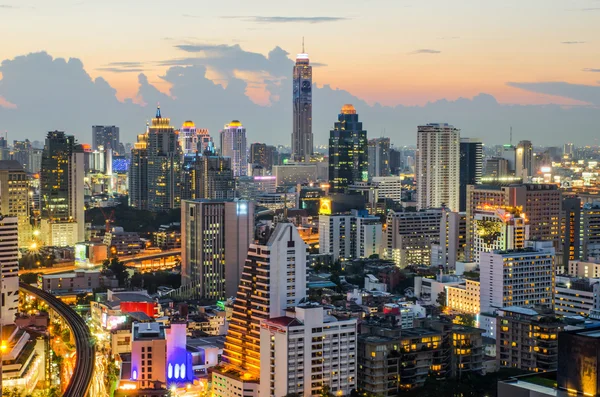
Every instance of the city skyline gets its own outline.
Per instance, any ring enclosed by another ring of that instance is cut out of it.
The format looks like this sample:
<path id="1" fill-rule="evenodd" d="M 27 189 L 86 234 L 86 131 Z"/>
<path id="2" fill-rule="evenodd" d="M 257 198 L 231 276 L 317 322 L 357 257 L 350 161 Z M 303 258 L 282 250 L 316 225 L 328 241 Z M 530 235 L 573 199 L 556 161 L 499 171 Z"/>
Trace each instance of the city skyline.
<path id="1" fill-rule="evenodd" d="M 124 142 L 134 142 L 157 102 L 167 108 L 177 126 L 189 119 L 214 133 L 228 120 L 241 119 L 248 128 L 250 141 L 276 140 L 280 144 L 289 144 L 292 108 L 292 70 L 296 54 L 302 51 L 302 36 L 306 36 L 306 52 L 310 54 L 313 71 L 313 129 L 316 145 L 325 144 L 329 118 L 343 103 L 353 103 L 375 135 L 389 135 L 396 144 L 413 144 L 415 126 L 429 122 L 447 122 L 460 127 L 469 136 L 478 137 L 490 144 L 507 143 L 509 127 L 514 127 L 515 139 L 531 139 L 534 144 L 549 135 L 553 140 L 568 131 L 577 145 L 595 136 L 600 98 L 597 75 L 600 59 L 593 51 L 595 4 L 592 0 L 547 4 L 536 0 L 525 7 L 512 2 L 501 6 L 488 5 L 474 16 L 465 2 L 449 6 L 437 0 L 430 5 L 441 11 L 432 15 L 429 8 L 410 2 L 385 2 L 386 13 L 377 12 L 382 8 L 344 2 L 344 12 L 338 12 L 337 1 L 315 7 L 315 14 L 290 15 L 284 6 L 264 2 L 251 8 L 238 2 L 233 15 L 221 6 L 195 13 L 197 5 L 181 0 L 166 10 L 151 3 L 140 10 L 142 18 L 131 21 L 132 4 L 111 5 L 60 1 L 53 8 L 34 0 L 27 4 L 7 4 L 0 8 L 0 14 L 7 17 L 6 29 L 17 37 L 3 45 L 0 88 L 0 131 L 8 131 L 9 138 L 21 133 L 40 138 L 48 129 L 59 129 L 75 135 L 83 142 L 88 141 L 89 124 L 105 124 L 121 126 Z M 12 21 L 25 14 L 34 20 L 50 15 L 54 26 L 68 25 L 75 29 L 81 22 L 76 15 L 90 13 L 112 19 L 114 28 L 100 35 L 95 29 L 82 29 L 76 40 L 64 28 L 48 28 L 44 18 L 25 32 Z M 158 28 L 142 36 L 129 30 L 160 13 L 161 21 L 172 21 L 168 31 Z M 339 48 L 343 40 L 335 33 L 350 26 L 358 28 L 343 52 Z M 210 26 L 235 25 L 219 38 Z M 117 49 L 111 41 L 126 33 L 132 38 Z M 190 37 L 187 27 L 190 23 L 204 26 L 197 35 Z M 65 110 L 77 107 L 78 113 L 64 118 Z M 57 96 L 52 103 L 33 99 L 46 97 Z M 434 24 L 419 24 L 425 17 Z M 127 25 L 118 23 L 127 17 Z"/>

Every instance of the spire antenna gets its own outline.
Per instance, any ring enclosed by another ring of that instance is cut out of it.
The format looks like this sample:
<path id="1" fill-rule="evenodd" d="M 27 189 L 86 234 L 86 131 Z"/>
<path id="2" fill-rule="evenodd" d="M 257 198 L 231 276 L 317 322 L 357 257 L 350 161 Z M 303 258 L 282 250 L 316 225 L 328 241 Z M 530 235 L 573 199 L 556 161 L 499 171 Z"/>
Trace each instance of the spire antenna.
<path id="1" fill-rule="evenodd" d="M 304 36 L 303 35 L 302 40 L 302 53 L 305 53 Z"/>

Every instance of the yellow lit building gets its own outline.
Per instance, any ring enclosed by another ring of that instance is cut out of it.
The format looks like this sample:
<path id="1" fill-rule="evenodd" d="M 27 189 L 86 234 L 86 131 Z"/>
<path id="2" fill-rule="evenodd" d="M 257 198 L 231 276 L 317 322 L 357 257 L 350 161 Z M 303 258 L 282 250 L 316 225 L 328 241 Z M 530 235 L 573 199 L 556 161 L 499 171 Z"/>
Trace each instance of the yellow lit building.
<path id="1" fill-rule="evenodd" d="M 447 301 L 446 305 L 452 310 L 463 313 L 476 314 L 480 313 L 480 281 L 472 280 L 467 279 L 464 285 L 446 286 L 446 297 Z"/>

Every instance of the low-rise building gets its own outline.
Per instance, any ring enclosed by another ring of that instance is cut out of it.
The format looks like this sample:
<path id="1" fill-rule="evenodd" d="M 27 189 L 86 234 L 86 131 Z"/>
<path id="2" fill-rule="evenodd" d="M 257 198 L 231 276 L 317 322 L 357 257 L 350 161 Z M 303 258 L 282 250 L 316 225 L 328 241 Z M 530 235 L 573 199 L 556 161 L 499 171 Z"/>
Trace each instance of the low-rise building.
<path id="1" fill-rule="evenodd" d="M 465 279 L 463 283 L 456 285 L 450 285 L 445 287 L 446 295 L 446 306 L 455 311 L 463 313 L 476 314 L 480 314 L 480 284 L 478 280 Z"/>
<path id="2" fill-rule="evenodd" d="M 572 316 L 574 315 L 587 316 L 599 309 L 600 309 L 600 279 L 592 279 L 564 276 L 557 276 L 555 287 L 555 312 L 557 315 Z"/>
<path id="3" fill-rule="evenodd" d="M 38 275 L 38 288 L 48 292 L 57 291 L 90 291 L 97 288 L 103 287 L 114 288 L 118 287 L 118 280 L 114 277 L 110 277 L 103 275 L 100 271 L 82 270 L 76 270 L 73 272 L 45 274 Z"/>
<path id="4" fill-rule="evenodd" d="M 113 227 L 111 231 L 107 232 L 104 237 L 103 243 L 109 247 L 109 250 L 112 255 L 131 255 L 136 254 L 143 250 L 145 246 L 137 232 L 125 232 L 122 227 Z"/>

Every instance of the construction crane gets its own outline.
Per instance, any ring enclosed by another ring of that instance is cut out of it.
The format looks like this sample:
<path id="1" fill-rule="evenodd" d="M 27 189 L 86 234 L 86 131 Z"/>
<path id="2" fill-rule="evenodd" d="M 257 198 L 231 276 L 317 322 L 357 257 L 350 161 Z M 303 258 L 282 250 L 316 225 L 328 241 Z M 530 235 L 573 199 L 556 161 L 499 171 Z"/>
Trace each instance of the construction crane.
<path id="1" fill-rule="evenodd" d="M 104 218 L 105 222 L 105 231 L 106 233 L 110 232 L 110 224 L 114 222 L 114 219 L 115 213 L 114 209 L 108 214 L 104 211 L 102 207 L 98 207 L 100 210 Z"/>

